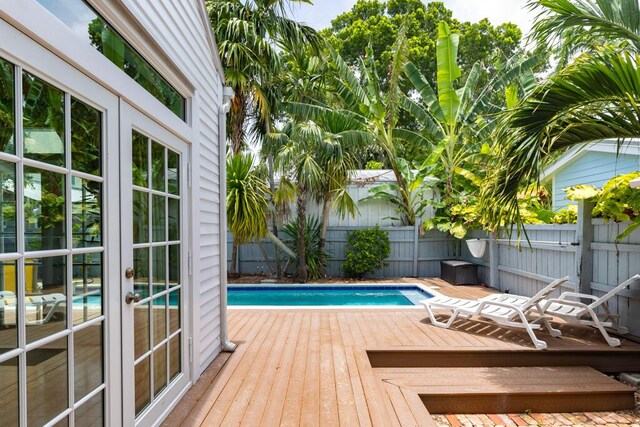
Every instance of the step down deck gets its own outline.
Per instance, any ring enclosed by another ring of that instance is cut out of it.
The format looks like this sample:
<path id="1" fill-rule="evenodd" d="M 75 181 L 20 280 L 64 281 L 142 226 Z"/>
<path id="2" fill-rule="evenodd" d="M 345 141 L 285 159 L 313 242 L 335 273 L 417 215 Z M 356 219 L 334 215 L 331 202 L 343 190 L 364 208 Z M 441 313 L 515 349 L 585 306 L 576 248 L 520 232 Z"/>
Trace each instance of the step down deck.
<path id="1" fill-rule="evenodd" d="M 418 395 L 429 412 L 433 414 L 464 413 L 520 413 L 528 411 L 549 413 L 607 411 L 633 409 L 635 404 L 633 389 L 589 367 L 482 367 L 460 368 L 375 368 L 375 372 L 383 382 L 403 389 L 410 390 Z"/>

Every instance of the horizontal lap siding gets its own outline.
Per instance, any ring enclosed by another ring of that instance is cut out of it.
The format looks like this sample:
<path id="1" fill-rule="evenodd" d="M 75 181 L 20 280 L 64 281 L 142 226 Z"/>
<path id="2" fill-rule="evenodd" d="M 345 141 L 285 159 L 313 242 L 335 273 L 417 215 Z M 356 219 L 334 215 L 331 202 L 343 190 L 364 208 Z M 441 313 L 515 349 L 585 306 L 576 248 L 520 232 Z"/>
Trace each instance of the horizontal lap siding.
<path id="1" fill-rule="evenodd" d="M 587 152 L 556 173 L 554 182 L 553 197 L 553 204 L 554 210 L 564 209 L 571 202 L 565 198 L 567 197 L 563 189 L 580 184 L 587 185 L 593 185 L 597 187 L 601 187 L 612 178 L 617 175 L 624 174 L 636 171 L 640 169 L 640 156 L 628 155 L 623 154 L 617 157 L 615 153 L 595 152 Z"/>
<path id="2" fill-rule="evenodd" d="M 200 248 L 194 248 L 194 277 L 198 278 L 194 288 L 198 295 L 200 318 L 195 320 L 198 331 L 193 331 L 200 341 L 195 347 L 198 352 L 195 356 L 201 372 L 219 351 L 220 321 L 220 284 L 219 241 L 220 205 L 219 201 L 220 167 L 218 144 L 218 111 L 222 96 L 222 81 L 215 71 L 214 59 L 208 45 L 206 31 L 198 12 L 199 2 L 195 0 L 169 1 L 143 0 L 130 0 L 126 4 L 196 88 L 199 108 L 193 114 L 196 141 L 192 141 L 193 163 L 199 164 L 199 170 L 192 171 L 194 192 L 200 196 L 198 202 L 199 212 L 192 212 L 192 218 L 199 218 L 199 223 L 192 224 L 200 236 Z"/>

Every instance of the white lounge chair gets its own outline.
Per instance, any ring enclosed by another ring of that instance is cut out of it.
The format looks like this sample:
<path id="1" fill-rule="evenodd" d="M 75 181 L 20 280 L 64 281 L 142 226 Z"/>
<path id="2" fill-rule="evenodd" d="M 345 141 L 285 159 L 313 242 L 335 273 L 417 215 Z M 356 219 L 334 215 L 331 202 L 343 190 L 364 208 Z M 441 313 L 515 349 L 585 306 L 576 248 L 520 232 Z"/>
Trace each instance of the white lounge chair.
<path id="1" fill-rule="evenodd" d="M 627 329 L 618 324 L 619 315 L 611 313 L 608 306 L 609 300 L 634 283 L 640 283 L 640 274 L 637 274 L 612 289 L 601 297 L 573 292 L 567 292 L 563 293 L 557 298 L 550 299 L 544 302 L 542 306 L 545 315 L 551 315 L 562 319 L 570 324 L 582 325 L 586 325 L 594 327 L 599 330 L 604 338 L 610 346 L 618 346 L 621 344 L 619 339 L 611 337 L 608 333 L 607 329 L 620 334 L 624 334 L 629 333 Z M 582 302 L 583 299 L 594 301 L 589 304 Z"/>
<path id="2" fill-rule="evenodd" d="M 553 328 L 549 322 L 549 317 L 544 316 L 540 305 L 542 301 L 563 285 L 570 277 L 566 277 L 552 282 L 534 296 L 529 298 L 524 297 L 513 302 L 508 302 L 503 294 L 496 297 L 472 300 L 448 297 L 443 295 L 420 301 L 425 307 L 432 324 L 439 327 L 448 328 L 458 317 L 469 318 L 476 316 L 489 319 L 502 326 L 525 329 L 537 350 L 544 349 L 548 346 L 545 341 L 538 339 L 534 331 L 541 328 L 540 322 L 544 325 L 550 334 L 555 337 L 561 335 L 560 331 Z M 443 309 L 450 310 L 451 314 L 447 322 L 438 321 L 434 314 L 433 309 Z M 530 319 L 530 315 L 536 313 L 536 318 Z"/>
<path id="3" fill-rule="evenodd" d="M 45 324 L 50 321 L 59 308 L 66 306 L 66 295 L 59 293 L 25 296 L 26 324 L 28 326 Z M 1 291 L 0 296 L 0 309 L 3 313 L 3 325 L 15 325 L 16 317 L 15 318 L 17 299 L 16 295 L 10 291 Z"/>

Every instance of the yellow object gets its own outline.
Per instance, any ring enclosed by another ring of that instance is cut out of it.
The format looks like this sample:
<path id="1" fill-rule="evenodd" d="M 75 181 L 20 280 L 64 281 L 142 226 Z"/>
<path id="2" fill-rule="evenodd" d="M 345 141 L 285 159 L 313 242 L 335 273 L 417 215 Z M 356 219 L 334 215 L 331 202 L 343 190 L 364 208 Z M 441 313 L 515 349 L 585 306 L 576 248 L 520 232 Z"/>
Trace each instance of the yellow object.
<path id="1" fill-rule="evenodd" d="M 15 263 L 4 265 L 4 290 L 17 293 L 16 282 L 16 267 Z M 37 265 L 27 265 L 25 268 L 25 290 L 26 294 L 37 293 L 36 284 L 37 282 L 36 277 Z"/>

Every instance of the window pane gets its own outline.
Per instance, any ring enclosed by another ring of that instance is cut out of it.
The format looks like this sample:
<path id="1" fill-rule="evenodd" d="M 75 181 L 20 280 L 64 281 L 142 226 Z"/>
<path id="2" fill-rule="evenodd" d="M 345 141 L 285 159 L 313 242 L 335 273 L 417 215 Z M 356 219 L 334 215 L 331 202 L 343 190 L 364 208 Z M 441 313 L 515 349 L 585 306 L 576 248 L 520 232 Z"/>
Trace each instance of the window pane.
<path id="1" fill-rule="evenodd" d="M 81 38 L 89 43 L 134 80 L 166 106 L 180 118 L 185 120 L 185 105 L 184 98 L 119 34 L 101 17 L 82 0 L 37 0 L 41 4 L 57 17 Z"/>
<path id="2" fill-rule="evenodd" d="M 169 286 L 174 286 L 180 284 L 180 245 L 170 245 L 168 250 L 169 254 Z"/>
<path id="3" fill-rule="evenodd" d="M 18 358 L 16 357 L 4 362 L 0 363 L 0 390 L 3 390 L 0 394 L 0 408 L 2 408 L 2 413 L 1 417 L 3 425 L 10 426 L 17 426 L 19 419 L 19 399 L 18 370 Z"/>
<path id="4" fill-rule="evenodd" d="M 167 172 L 168 176 L 168 191 L 173 194 L 179 195 L 179 155 L 171 150 L 168 150 L 168 168 Z"/>
<path id="5" fill-rule="evenodd" d="M 168 198 L 168 215 L 169 219 L 168 240 L 171 241 L 175 241 L 180 239 L 180 234 L 179 230 L 180 224 L 180 200 L 178 199 Z"/>
<path id="6" fill-rule="evenodd" d="M 178 334 L 170 340 L 169 355 L 170 362 L 169 366 L 170 380 L 172 380 L 180 373 L 181 369 L 181 347 L 180 342 L 181 334 Z"/>
<path id="7" fill-rule="evenodd" d="M 158 293 L 166 290 L 166 275 L 167 265 L 166 252 L 167 250 L 165 246 L 161 246 L 159 247 L 155 247 L 152 249 L 153 253 L 153 292 Z"/>
<path id="8" fill-rule="evenodd" d="M 67 336 L 39 348 L 27 352 L 27 418 L 29 426 L 41 426 L 53 419 L 68 407 L 68 384 L 67 361 Z"/>
<path id="9" fill-rule="evenodd" d="M 136 132 L 133 132 L 132 139 L 132 160 L 133 184 L 142 187 L 149 187 L 148 180 L 148 139 L 144 136 Z"/>
<path id="10" fill-rule="evenodd" d="M 65 223 L 65 176 L 60 174 L 31 167 L 25 166 L 24 173 L 25 246 L 28 251 L 59 249 L 66 248 Z"/>
<path id="11" fill-rule="evenodd" d="M 180 327 L 180 290 L 175 290 L 169 294 L 169 335 L 170 335 L 177 331 Z"/>
<path id="12" fill-rule="evenodd" d="M 0 263 L 0 355 L 17 347 L 18 343 L 16 319 L 17 321 L 17 286 L 16 288 L 17 279 L 16 262 L 11 261 Z"/>
<path id="13" fill-rule="evenodd" d="M 149 350 L 150 333 L 149 312 L 150 305 L 148 302 L 136 305 L 134 308 L 134 353 L 134 357 L 136 360 Z"/>
<path id="14" fill-rule="evenodd" d="M 153 299 L 153 319 L 154 323 L 153 326 L 154 330 L 153 333 L 154 337 L 153 342 L 154 346 L 158 344 L 162 341 L 167 338 L 166 317 L 166 295 Z"/>
<path id="15" fill-rule="evenodd" d="M 72 169 L 82 172 L 95 175 L 100 176 L 101 172 L 102 119 L 102 114 L 97 110 L 72 97 L 71 104 L 71 145 Z"/>
<path id="16" fill-rule="evenodd" d="M 27 320 L 26 336 L 29 343 L 66 329 L 67 304 L 66 299 L 66 257 L 59 256 L 35 259 L 25 259 L 25 290 L 26 296 L 24 309 Z"/>
<path id="17" fill-rule="evenodd" d="M 164 196 L 153 195 L 152 198 L 153 201 L 152 212 L 153 242 L 165 241 L 167 236 L 165 227 L 166 221 L 166 213 L 165 211 L 166 197 Z"/>
<path id="18" fill-rule="evenodd" d="M 167 345 L 165 344 L 160 347 L 154 351 L 154 395 L 158 395 L 167 385 Z"/>
<path id="19" fill-rule="evenodd" d="M 103 392 L 101 391 L 91 398 L 75 411 L 75 426 L 82 427 L 98 427 L 104 425 L 104 419 L 103 415 L 104 411 Z"/>
<path id="20" fill-rule="evenodd" d="M 73 320 L 74 325 L 80 324 L 92 319 L 96 318 L 102 315 L 103 305 L 102 297 L 103 293 L 102 286 L 102 254 L 98 253 L 94 254 L 78 255 L 73 256 Z"/>
<path id="21" fill-rule="evenodd" d="M 101 200 L 102 196 L 101 191 L 102 185 L 97 182 L 86 180 L 75 176 L 71 178 L 72 186 L 71 192 L 72 204 L 72 219 L 73 241 L 73 247 L 93 247 L 102 245 L 102 238 L 101 229 L 102 217 Z"/>
<path id="22" fill-rule="evenodd" d="M 23 110 L 24 156 L 33 159 L 59 166 L 65 166 L 64 121 L 64 95 L 62 91 L 27 73 L 23 72 Z"/>
<path id="23" fill-rule="evenodd" d="M 133 190 L 133 243 L 149 243 L 149 201 L 149 194 L 147 193 Z"/>
<path id="24" fill-rule="evenodd" d="M 150 291 L 149 289 L 150 285 L 149 262 L 149 248 L 139 248 L 133 250 L 134 262 L 134 292 L 139 293 L 143 299 L 150 295 Z"/>
<path id="25" fill-rule="evenodd" d="M 74 333 L 74 367 L 75 401 L 78 401 L 94 390 L 104 382 L 103 371 L 103 330 L 102 323 L 90 326 Z"/>
<path id="26" fill-rule="evenodd" d="M 151 160 L 152 174 L 152 186 L 154 190 L 165 191 L 165 150 L 163 146 L 157 143 L 152 141 L 152 156 Z"/>
<path id="27" fill-rule="evenodd" d="M 15 117 L 14 66 L 0 58 L 0 151 L 12 154 L 15 154 Z"/>
<path id="28" fill-rule="evenodd" d="M 135 366 L 135 409 L 136 417 L 150 402 L 150 356 L 145 359 Z"/>
<path id="29" fill-rule="evenodd" d="M 14 164 L 0 160 L 0 184 L 2 187 L 0 193 L 0 253 L 5 253 L 16 252 L 16 196 L 15 192 L 16 188 L 16 169 Z"/>

